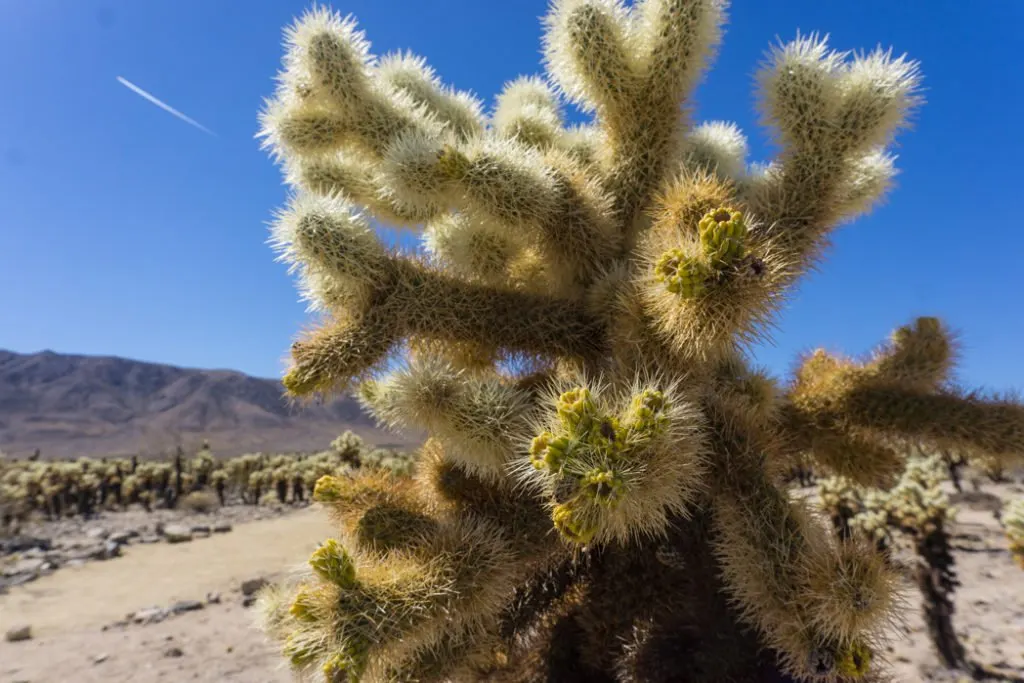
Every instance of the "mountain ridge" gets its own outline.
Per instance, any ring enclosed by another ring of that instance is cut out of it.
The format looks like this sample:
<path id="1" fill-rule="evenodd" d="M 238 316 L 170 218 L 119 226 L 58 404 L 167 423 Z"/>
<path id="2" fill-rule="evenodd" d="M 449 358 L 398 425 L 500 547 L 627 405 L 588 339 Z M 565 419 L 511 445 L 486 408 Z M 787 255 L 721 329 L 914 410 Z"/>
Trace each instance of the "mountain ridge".
<path id="1" fill-rule="evenodd" d="M 43 458 L 135 454 L 160 455 L 180 446 L 189 451 L 207 439 L 216 454 L 228 456 L 251 451 L 301 451 L 323 449 L 339 434 L 349 428 L 371 444 L 404 447 L 415 445 L 417 438 L 383 431 L 353 398 L 346 396 L 301 406 L 285 399 L 279 380 L 254 377 L 236 370 L 188 368 L 109 355 L 65 354 L 46 349 L 35 353 L 21 353 L 0 349 L 0 450 L 9 456 L 24 457 L 39 448 Z"/>

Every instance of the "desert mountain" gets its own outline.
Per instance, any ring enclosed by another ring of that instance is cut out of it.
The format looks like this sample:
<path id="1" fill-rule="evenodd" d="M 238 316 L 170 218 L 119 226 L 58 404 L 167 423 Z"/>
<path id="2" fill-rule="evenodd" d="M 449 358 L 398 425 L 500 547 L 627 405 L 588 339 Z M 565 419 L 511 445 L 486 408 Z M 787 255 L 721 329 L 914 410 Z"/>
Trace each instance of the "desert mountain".
<path id="1" fill-rule="evenodd" d="M 235 371 L 188 369 L 115 357 L 68 355 L 47 351 L 24 355 L 0 349 L 0 450 L 9 456 L 24 457 L 39 448 L 44 458 L 165 453 L 179 444 L 188 450 L 197 448 L 205 438 L 217 454 L 227 456 L 256 451 L 292 451 L 324 449 L 339 434 L 349 428 L 372 444 L 407 447 L 416 439 L 380 430 L 353 398 L 343 397 L 319 404 L 299 406 L 288 403 L 277 380 L 256 378 Z"/>

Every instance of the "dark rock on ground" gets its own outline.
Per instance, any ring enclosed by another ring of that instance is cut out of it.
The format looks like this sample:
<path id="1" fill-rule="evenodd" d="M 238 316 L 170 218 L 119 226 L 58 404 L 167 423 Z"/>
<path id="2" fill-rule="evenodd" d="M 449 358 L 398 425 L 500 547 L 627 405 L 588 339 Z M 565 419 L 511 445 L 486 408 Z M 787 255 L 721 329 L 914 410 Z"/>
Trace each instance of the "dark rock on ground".
<path id="1" fill-rule="evenodd" d="M 266 577 L 256 577 L 242 582 L 240 588 L 243 595 L 247 597 L 252 596 L 262 588 L 270 583 Z"/>
<path id="2" fill-rule="evenodd" d="M 203 609 L 204 605 L 201 601 L 191 600 L 186 600 L 184 601 L 180 601 L 176 603 L 170 608 L 173 613 L 179 613 L 199 610 Z"/>
<path id="3" fill-rule="evenodd" d="M 18 642 L 30 640 L 32 638 L 31 627 L 30 625 L 23 625 L 21 626 L 13 627 L 6 632 L 5 636 L 5 640 L 9 642 Z"/>

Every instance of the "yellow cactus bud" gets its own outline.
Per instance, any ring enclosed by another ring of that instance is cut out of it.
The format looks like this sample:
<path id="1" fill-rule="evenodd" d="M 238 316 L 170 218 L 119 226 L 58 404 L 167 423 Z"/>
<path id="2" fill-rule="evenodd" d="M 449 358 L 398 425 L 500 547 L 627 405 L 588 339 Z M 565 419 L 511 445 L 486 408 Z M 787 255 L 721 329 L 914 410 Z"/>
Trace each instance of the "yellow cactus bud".
<path id="1" fill-rule="evenodd" d="M 586 431 L 596 414 L 597 407 L 588 389 L 580 387 L 562 393 L 557 402 L 557 412 L 559 419 L 565 428 L 571 432 L 582 431 Z"/>
<path id="2" fill-rule="evenodd" d="M 855 641 L 841 651 L 838 658 L 837 664 L 837 668 L 841 674 L 854 678 L 859 678 L 865 675 L 869 671 L 872 655 L 870 648 L 865 644 L 859 641 Z"/>
<path id="3" fill-rule="evenodd" d="M 596 468 L 586 474 L 581 481 L 581 490 L 584 495 L 600 504 L 613 507 L 620 501 L 624 488 L 624 483 L 619 475 L 610 469 Z"/>
<path id="4" fill-rule="evenodd" d="M 312 610 L 312 595 L 308 589 L 300 589 L 296 594 L 289 608 L 289 613 L 299 621 L 310 622 L 316 621 L 316 617 Z"/>
<path id="5" fill-rule="evenodd" d="M 663 253 L 655 266 L 655 278 L 666 285 L 668 291 L 685 299 L 694 298 L 702 294 L 706 288 L 706 281 L 710 274 L 707 265 L 695 258 L 687 256 L 679 249 L 673 249 Z"/>
<path id="6" fill-rule="evenodd" d="M 564 436 L 557 437 L 546 431 L 531 441 L 530 456 L 531 463 L 537 470 L 548 469 L 555 471 L 560 469 L 567 456 L 571 440 Z"/>
<path id="7" fill-rule="evenodd" d="M 665 413 L 668 407 L 668 402 L 662 391 L 646 389 L 634 396 L 630 405 L 625 422 L 630 429 L 646 434 L 652 434 L 660 430 L 667 423 L 668 419 Z"/>
<path id="8" fill-rule="evenodd" d="M 316 502 L 326 503 L 338 500 L 342 495 L 344 487 L 344 482 L 338 477 L 330 475 L 324 475 L 317 480 L 314 487 L 313 498 Z"/>
<path id="9" fill-rule="evenodd" d="M 335 584 L 342 588 L 351 588 L 356 584 L 355 569 L 351 558 L 342 546 L 334 539 L 327 539 L 311 556 L 309 563 L 315 572 L 324 580 Z"/>
<path id="10" fill-rule="evenodd" d="M 552 513 L 552 520 L 556 529 L 565 539 L 578 544 L 585 544 L 591 540 L 597 531 L 596 526 L 586 524 L 579 518 L 576 506 L 571 502 L 555 506 Z"/>
<path id="11" fill-rule="evenodd" d="M 703 249 L 711 264 L 717 268 L 723 268 L 729 266 L 737 259 L 743 256 L 745 252 L 744 241 L 747 233 L 747 229 L 742 212 L 726 207 L 710 211 L 699 221 L 699 231 Z"/>

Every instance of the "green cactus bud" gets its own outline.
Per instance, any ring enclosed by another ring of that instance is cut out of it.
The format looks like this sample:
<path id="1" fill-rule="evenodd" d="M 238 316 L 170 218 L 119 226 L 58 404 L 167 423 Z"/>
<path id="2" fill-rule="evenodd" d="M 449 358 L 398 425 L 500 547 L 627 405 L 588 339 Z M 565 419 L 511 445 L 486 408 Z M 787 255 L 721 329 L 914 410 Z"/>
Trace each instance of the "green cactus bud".
<path id="1" fill-rule="evenodd" d="M 558 471 L 564 463 L 570 449 L 571 443 L 570 438 L 563 436 L 556 436 L 546 431 L 532 440 L 530 451 L 530 462 L 538 470 L 547 469 L 551 471 Z"/>
<path id="2" fill-rule="evenodd" d="M 588 431 L 591 421 L 596 417 L 597 407 L 589 390 L 582 387 L 578 387 L 565 392 L 559 396 L 556 406 L 558 418 L 562 424 L 570 433 L 577 434 Z"/>
<path id="3" fill-rule="evenodd" d="M 596 525 L 586 523 L 580 518 L 578 505 L 574 500 L 554 507 L 552 514 L 552 520 L 556 529 L 565 539 L 580 545 L 584 545 L 590 541 L 598 530 Z"/>
<path id="4" fill-rule="evenodd" d="M 304 622 L 315 622 L 317 618 L 313 611 L 313 597 L 308 589 L 303 588 L 298 590 L 289 608 L 289 613 L 298 620 Z"/>
<path id="5" fill-rule="evenodd" d="M 342 588 L 353 588 L 356 584 L 355 568 L 351 558 L 342 546 L 334 539 L 327 539 L 311 556 L 309 563 L 315 572 L 324 580 L 332 583 Z"/>
<path id="6" fill-rule="evenodd" d="M 633 397 L 623 423 L 631 430 L 647 435 L 653 435 L 661 431 L 668 424 L 668 418 L 666 414 L 669 404 L 663 392 L 650 389 L 646 389 Z"/>
<path id="7" fill-rule="evenodd" d="M 665 284 L 668 291 L 684 299 L 693 299 L 704 293 L 710 272 L 706 265 L 698 259 L 688 256 L 680 249 L 672 249 L 662 254 L 655 266 L 654 272 L 656 280 Z"/>
<path id="8" fill-rule="evenodd" d="M 624 489 L 624 483 L 621 477 L 612 469 L 594 468 L 581 479 L 580 488 L 583 495 L 599 504 L 612 507 L 620 502 Z"/>
<path id="9" fill-rule="evenodd" d="M 723 207 L 708 212 L 700 221 L 698 227 L 702 246 L 705 254 L 712 265 L 716 268 L 726 268 L 736 260 L 745 255 L 744 239 L 747 233 L 747 227 L 742 213 L 731 208 Z"/>

